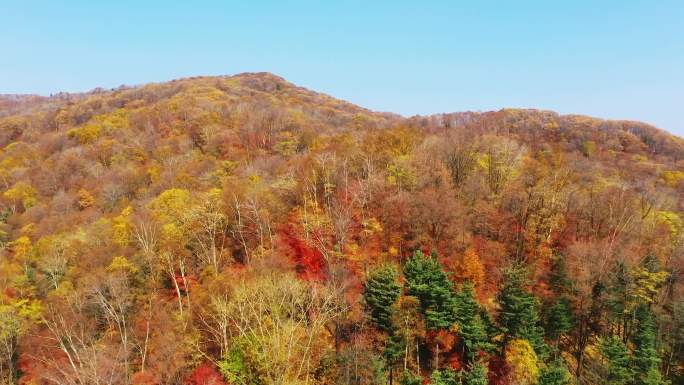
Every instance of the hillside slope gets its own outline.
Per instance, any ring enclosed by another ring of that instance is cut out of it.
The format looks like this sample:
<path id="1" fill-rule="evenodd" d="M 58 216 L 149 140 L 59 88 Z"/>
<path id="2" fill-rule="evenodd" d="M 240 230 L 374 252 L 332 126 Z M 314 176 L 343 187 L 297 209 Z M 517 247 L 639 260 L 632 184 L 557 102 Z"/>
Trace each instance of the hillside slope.
<path id="1" fill-rule="evenodd" d="M 133 87 L 49 97 L 0 95 L 0 377 L 0 383 L 117 384 L 296 384 L 371 384 L 396 381 L 416 385 L 422 376 L 436 384 L 451 384 L 451 375 L 473 384 L 529 384 L 598 383 L 630 384 L 683 383 L 684 309 L 682 278 L 684 263 L 684 140 L 643 123 L 605 120 L 534 110 L 453 113 L 411 118 L 375 112 L 296 86 L 270 73 L 250 73 L 227 77 L 199 77 Z"/>

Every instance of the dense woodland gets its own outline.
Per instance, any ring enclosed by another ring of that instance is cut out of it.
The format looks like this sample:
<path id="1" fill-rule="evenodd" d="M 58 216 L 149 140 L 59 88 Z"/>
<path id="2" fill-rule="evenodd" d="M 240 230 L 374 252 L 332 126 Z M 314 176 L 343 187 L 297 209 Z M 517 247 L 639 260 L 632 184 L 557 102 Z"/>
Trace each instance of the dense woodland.
<path id="1" fill-rule="evenodd" d="M 0 96 L 0 384 L 104 384 L 273 385 L 279 384 L 524 385 L 602 384 L 617 385 L 684 384 L 684 140 L 642 123 L 604 120 L 533 110 L 458 113 L 409 118 L 373 112 L 296 86 L 268 73 L 204 77 L 80 94 Z"/>

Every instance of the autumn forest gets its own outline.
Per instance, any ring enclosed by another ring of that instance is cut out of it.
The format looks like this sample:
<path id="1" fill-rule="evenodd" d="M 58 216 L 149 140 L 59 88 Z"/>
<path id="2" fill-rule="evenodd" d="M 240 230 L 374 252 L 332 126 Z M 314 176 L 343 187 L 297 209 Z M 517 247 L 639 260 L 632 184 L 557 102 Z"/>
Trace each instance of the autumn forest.
<path id="1" fill-rule="evenodd" d="M 604 120 L 547 111 L 510 109 L 407 117 L 373 111 L 296 86 L 270 73 L 247 73 L 233 76 L 187 78 L 168 82 L 74 94 L 0 96 L 0 384 L 5 385 L 221 385 L 425 385 L 647 385 L 684 384 L 684 140 L 641 122 Z"/>

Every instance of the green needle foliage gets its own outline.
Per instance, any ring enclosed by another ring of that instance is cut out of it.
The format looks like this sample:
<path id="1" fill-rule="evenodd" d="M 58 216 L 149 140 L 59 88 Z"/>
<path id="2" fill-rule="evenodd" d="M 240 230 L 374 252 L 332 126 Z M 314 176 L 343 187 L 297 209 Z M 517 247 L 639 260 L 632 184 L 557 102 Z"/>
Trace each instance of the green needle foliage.
<path id="1" fill-rule="evenodd" d="M 401 293 L 401 287 L 397 280 L 397 273 L 393 267 L 389 266 L 383 266 L 369 275 L 364 287 L 364 298 L 367 311 L 371 319 L 376 326 L 383 331 L 390 332 L 393 330 L 392 317 L 395 305 Z"/>

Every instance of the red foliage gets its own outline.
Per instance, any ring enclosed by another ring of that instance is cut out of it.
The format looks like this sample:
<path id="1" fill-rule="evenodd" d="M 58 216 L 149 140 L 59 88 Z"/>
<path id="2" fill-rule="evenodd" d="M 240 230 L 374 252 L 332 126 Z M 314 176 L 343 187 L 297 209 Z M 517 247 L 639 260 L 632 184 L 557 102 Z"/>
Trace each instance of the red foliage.
<path id="1" fill-rule="evenodd" d="M 446 360 L 448 364 L 453 370 L 458 371 L 462 369 L 463 368 L 463 364 L 461 359 L 461 355 L 457 353 L 451 353 L 447 355 Z"/>
<path id="2" fill-rule="evenodd" d="M 503 357 L 499 356 L 494 356 L 489 360 L 488 383 L 491 385 L 508 385 L 508 367 Z"/>
<path id="3" fill-rule="evenodd" d="M 205 361 L 194 370 L 184 383 L 187 385 L 226 385 L 223 377 L 214 365 L 210 363 Z"/>
<path id="4" fill-rule="evenodd" d="M 183 293 L 185 293 L 197 283 L 197 278 L 193 276 L 186 275 L 184 280 L 182 275 L 180 274 L 176 274 L 175 277 L 175 281 L 176 281 L 179 288 Z M 186 281 L 188 286 L 186 289 Z"/>
<path id="5" fill-rule="evenodd" d="M 37 375 L 40 371 L 40 369 L 36 370 L 36 362 L 28 356 L 24 354 L 21 354 L 17 363 L 17 368 L 22 374 L 17 383 L 21 385 L 31 384 L 35 383 Z"/>
<path id="6" fill-rule="evenodd" d="M 305 240 L 301 239 L 298 235 L 294 225 L 290 223 L 281 230 L 281 239 L 283 239 L 289 248 L 291 258 L 296 265 L 297 272 L 300 278 L 309 281 L 321 281 L 325 279 L 325 262 L 321 252 L 308 244 Z"/>

